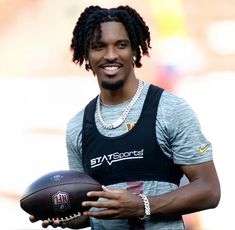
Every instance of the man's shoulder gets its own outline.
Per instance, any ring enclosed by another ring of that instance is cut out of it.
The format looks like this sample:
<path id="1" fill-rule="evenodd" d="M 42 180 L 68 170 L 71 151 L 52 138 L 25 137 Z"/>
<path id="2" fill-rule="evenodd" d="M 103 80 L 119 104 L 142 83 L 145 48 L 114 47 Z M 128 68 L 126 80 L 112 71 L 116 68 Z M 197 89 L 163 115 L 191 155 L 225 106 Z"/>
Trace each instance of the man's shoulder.
<path id="1" fill-rule="evenodd" d="M 164 90 L 162 94 L 162 95 L 161 99 L 162 103 L 169 104 L 171 104 L 171 106 L 178 105 L 187 105 L 187 103 L 185 99 L 169 91 L 165 90 Z"/>
<path id="2" fill-rule="evenodd" d="M 182 98 L 171 92 L 164 90 L 162 94 L 159 102 L 159 106 L 158 110 L 159 112 L 168 113 L 175 113 L 175 111 L 185 109 L 183 108 L 188 107 L 188 103 Z"/>
<path id="3" fill-rule="evenodd" d="M 77 113 L 68 121 L 67 126 L 67 133 L 72 133 L 81 131 L 82 127 L 84 112 L 85 108 L 84 108 Z"/>

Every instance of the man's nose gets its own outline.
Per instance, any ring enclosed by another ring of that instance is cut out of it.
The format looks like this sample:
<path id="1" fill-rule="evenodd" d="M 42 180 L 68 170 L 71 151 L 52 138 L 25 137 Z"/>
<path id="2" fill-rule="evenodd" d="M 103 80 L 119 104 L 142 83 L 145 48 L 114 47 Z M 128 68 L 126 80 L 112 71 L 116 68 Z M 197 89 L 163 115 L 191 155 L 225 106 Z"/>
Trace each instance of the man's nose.
<path id="1" fill-rule="evenodd" d="M 112 61 L 116 60 L 118 56 L 116 51 L 114 47 L 107 47 L 104 57 L 105 60 Z"/>

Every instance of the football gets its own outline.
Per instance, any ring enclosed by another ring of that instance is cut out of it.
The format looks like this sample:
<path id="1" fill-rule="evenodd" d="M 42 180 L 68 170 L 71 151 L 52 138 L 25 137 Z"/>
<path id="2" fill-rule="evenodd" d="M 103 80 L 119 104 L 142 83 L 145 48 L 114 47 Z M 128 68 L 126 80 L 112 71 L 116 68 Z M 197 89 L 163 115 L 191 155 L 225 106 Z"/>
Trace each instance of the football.
<path id="1" fill-rule="evenodd" d="M 88 198 L 86 194 L 90 191 L 101 191 L 102 189 L 100 184 L 95 180 L 88 175 L 71 170 L 62 170 L 49 173 L 37 179 L 30 185 L 28 187 L 23 194 L 20 200 L 20 205 L 23 210 L 29 214 L 35 216 L 36 219 L 41 220 L 47 220 L 51 222 L 55 219 L 59 218 L 61 222 L 70 220 L 78 217 L 82 215 L 82 212 L 86 210 L 85 208 L 81 206 L 81 203 L 86 200 L 97 200 L 92 198 Z"/>

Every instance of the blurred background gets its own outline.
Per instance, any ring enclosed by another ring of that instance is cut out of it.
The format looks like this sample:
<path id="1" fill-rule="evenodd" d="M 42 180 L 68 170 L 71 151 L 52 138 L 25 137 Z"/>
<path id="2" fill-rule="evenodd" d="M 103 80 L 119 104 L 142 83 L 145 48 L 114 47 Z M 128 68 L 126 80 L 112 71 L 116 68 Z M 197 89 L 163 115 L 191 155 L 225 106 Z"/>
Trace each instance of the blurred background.
<path id="1" fill-rule="evenodd" d="M 0 197 L 1 229 L 41 229 L 40 223 L 33 224 L 29 223 L 27 214 L 19 208 L 19 200 L 26 187 L 35 179 L 49 172 L 68 168 L 65 141 L 65 131 L 68 120 L 99 92 L 96 81 L 93 75 L 71 62 L 72 57 L 69 48 L 73 29 L 81 12 L 89 5 L 100 5 L 106 7 L 113 7 L 127 4 L 135 8 L 142 16 L 150 28 L 152 39 L 152 48 L 150 52 L 150 58 L 144 57 L 142 69 L 136 70 L 138 78 L 160 86 L 186 99 L 196 112 L 201 123 L 203 132 L 213 145 L 214 151 L 214 159 L 221 182 L 222 194 L 221 201 L 217 209 L 204 211 L 184 216 L 187 230 L 211 230 L 232 229 L 235 181 L 232 179 L 235 156 L 234 148 L 235 138 L 235 109 L 234 103 L 235 93 L 234 89 L 235 83 L 235 9 L 234 0 L 161 0 L 111 1 L 105 0 L 101 1 L 55 0 L 0 0 L 0 136 L 1 140 L 0 149 L 1 162 L 0 173 Z"/>

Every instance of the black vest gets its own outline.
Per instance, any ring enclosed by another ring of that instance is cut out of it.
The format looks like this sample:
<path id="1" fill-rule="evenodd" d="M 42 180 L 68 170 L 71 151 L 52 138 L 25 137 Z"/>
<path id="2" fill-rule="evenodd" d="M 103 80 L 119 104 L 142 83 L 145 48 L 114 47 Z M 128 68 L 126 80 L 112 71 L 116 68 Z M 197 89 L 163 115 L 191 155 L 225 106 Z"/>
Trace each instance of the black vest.
<path id="1" fill-rule="evenodd" d="M 93 99 L 85 108 L 83 124 L 82 137 L 83 167 L 86 173 L 104 185 L 108 185 L 121 182 L 154 180 L 174 183 L 178 185 L 182 176 L 182 172 L 178 166 L 174 164 L 172 160 L 165 155 L 158 144 L 156 136 L 156 117 L 159 100 L 163 91 L 161 88 L 151 85 L 149 89 L 144 103 L 142 112 L 139 119 L 133 128 L 123 135 L 115 137 L 105 137 L 97 129 L 94 116 L 96 107 L 96 102 L 97 98 Z"/>

